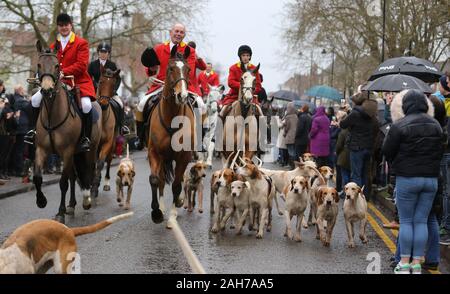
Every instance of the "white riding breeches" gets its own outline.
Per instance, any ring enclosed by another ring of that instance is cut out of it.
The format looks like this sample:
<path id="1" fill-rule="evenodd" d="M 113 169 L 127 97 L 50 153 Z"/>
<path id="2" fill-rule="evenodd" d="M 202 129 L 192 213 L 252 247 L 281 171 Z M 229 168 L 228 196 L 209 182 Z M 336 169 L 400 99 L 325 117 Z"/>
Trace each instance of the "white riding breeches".
<path id="1" fill-rule="evenodd" d="M 91 111 L 92 107 L 92 105 L 90 97 L 82 97 L 81 99 L 82 109 L 83 113 L 87 114 L 88 113 Z M 40 90 L 33 95 L 31 99 L 31 103 L 34 108 L 39 108 L 43 97 Z"/>
<path id="2" fill-rule="evenodd" d="M 138 105 L 138 108 L 137 108 L 139 112 L 143 112 L 146 104 L 148 100 L 152 97 L 153 97 L 161 92 L 162 92 L 163 88 L 161 87 L 155 91 L 142 97 Z"/>
<path id="3" fill-rule="evenodd" d="M 119 96 L 117 96 L 117 95 L 112 98 L 119 104 L 122 109 L 124 108 L 123 103 Z"/>

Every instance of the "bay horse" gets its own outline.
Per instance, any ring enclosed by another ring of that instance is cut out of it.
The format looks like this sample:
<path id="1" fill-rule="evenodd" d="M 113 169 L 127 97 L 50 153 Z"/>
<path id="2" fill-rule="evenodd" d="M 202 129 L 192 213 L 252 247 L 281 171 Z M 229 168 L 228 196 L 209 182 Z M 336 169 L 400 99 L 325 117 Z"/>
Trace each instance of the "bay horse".
<path id="1" fill-rule="evenodd" d="M 238 100 L 233 103 L 230 110 L 227 115 L 223 129 L 222 139 L 223 149 L 222 154 L 224 159 L 229 158 L 230 155 L 238 151 L 244 151 L 244 158 L 252 159 L 257 152 L 257 147 L 259 134 L 258 129 L 257 114 L 261 115 L 261 111 L 257 105 L 253 103 L 256 79 L 260 66 L 260 63 L 254 70 L 247 70 L 243 65 L 242 68 L 243 74 L 241 78 Z"/>
<path id="2" fill-rule="evenodd" d="M 35 142 L 36 150 L 33 180 L 36 190 L 36 203 L 39 208 L 46 208 L 47 200 L 41 189 L 42 185 L 42 170 L 49 154 L 58 154 L 63 162 L 63 169 L 59 184 L 61 192 L 61 200 L 58 212 L 55 219 L 61 223 L 65 223 L 65 213 L 73 214 L 76 203 L 75 196 L 75 179 L 77 178 L 83 194 L 83 207 L 86 211 L 91 208 L 91 201 L 90 190 L 95 169 L 97 147 L 99 142 L 101 129 L 100 120 L 93 125 L 91 137 L 91 152 L 77 153 L 77 147 L 82 128 L 82 123 L 75 106 L 70 99 L 67 87 L 60 80 L 60 67 L 55 50 L 43 49 L 39 40 L 36 45 L 39 54 L 38 65 L 38 77 L 41 87 L 42 100 L 41 107 L 36 127 L 36 137 Z M 66 211 L 65 199 L 69 184 L 69 178 L 71 185 L 71 197 L 69 206 Z M 100 107 L 96 102 L 93 106 L 101 117 Z"/>
<path id="3" fill-rule="evenodd" d="M 212 166 L 212 160 L 214 152 L 215 146 L 214 138 L 216 130 L 217 125 L 217 121 L 219 113 L 219 102 L 221 99 L 225 89 L 224 85 L 216 86 L 209 86 L 210 90 L 207 99 L 206 103 L 207 109 L 206 116 L 207 114 L 207 127 L 208 125 L 207 131 L 204 137 L 204 144 L 206 147 L 206 160 L 204 160 L 209 168 L 213 167 Z"/>
<path id="4" fill-rule="evenodd" d="M 98 197 L 98 191 L 101 180 L 101 174 L 106 161 L 107 166 L 106 167 L 105 184 L 103 188 L 104 191 L 110 191 L 110 169 L 116 143 L 116 138 L 118 135 L 119 131 L 114 113 L 110 104 L 110 100 L 114 97 L 116 82 L 119 77 L 120 69 L 113 71 L 109 69 L 105 69 L 101 74 L 97 90 L 97 98 L 102 110 L 102 132 L 98 152 L 98 157 L 96 173 L 91 191 L 94 197 Z"/>
<path id="5" fill-rule="evenodd" d="M 165 83 L 162 93 L 162 97 L 149 118 L 150 125 L 148 136 L 148 156 L 151 173 L 149 180 L 152 191 L 152 211 L 151 215 L 154 223 L 159 224 L 164 221 L 164 202 L 163 198 L 165 185 L 172 183 L 173 203 L 167 228 L 170 228 L 170 220 L 176 220 L 177 214 L 177 209 L 183 206 L 183 200 L 179 197 L 181 193 L 183 176 L 187 166 L 192 158 L 192 153 L 194 149 L 195 126 L 194 113 L 189 104 L 188 97 L 188 82 L 190 68 L 186 61 L 190 54 L 190 47 L 185 48 L 184 56 L 177 52 L 177 45 L 171 51 L 171 56 L 168 65 Z M 181 129 L 172 128 L 173 120 L 179 118 L 183 120 Z M 174 151 L 180 146 L 184 146 L 182 149 Z M 174 171 L 173 160 L 176 164 Z M 159 202 L 157 195 L 159 189 Z M 179 137 L 180 133 L 184 136 Z"/>

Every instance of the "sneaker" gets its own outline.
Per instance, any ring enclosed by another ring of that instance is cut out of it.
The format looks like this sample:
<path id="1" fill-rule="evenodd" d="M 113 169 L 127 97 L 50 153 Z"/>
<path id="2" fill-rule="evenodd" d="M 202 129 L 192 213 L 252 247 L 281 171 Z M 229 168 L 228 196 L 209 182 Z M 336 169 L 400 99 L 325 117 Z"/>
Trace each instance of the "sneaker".
<path id="1" fill-rule="evenodd" d="M 446 246 L 450 246 L 450 234 L 446 234 L 448 235 L 442 235 L 440 239 L 440 245 Z"/>
<path id="2" fill-rule="evenodd" d="M 34 145 L 34 138 L 35 140 L 36 131 L 34 130 L 30 130 L 24 137 L 24 143 L 31 145 Z"/>
<path id="3" fill-rule="evenodd" d="M 122 126 L 121 130 L 120 131 L 121 135 L 126 136 L 130 134 L 131 133 L 129 128 L 126 126 Z"/>
<path id="4" fill-rule="evenodd" d="M 422 268 L 421 264 L 417 264 L 410 266 L 411 270 L 411 273 L 414 274 L 422 274 Z"/>
<path id="5" fill-rule="evenodd" d="M 439 231 L 440 236 L 449 235 L 450 235 L 450 231 L 449 231 L 446 229 L 442 227 L 440 230 L 440 233 Z"/>
<path id="6" fill-rule="evenodd" d="M 398 263 L 394 270 L 394 273 L 397 274 L 410 274 L 411 272 L 411 265 L 409 264 L 402 264 L 400 263 L 402 262 Z"/>
<path id="7" fill-rule="evenodd" d="M 422 265 L 422 269 L 426 270 L 437 271 L 439 266 L 439 263 L 423 263 Z"/>

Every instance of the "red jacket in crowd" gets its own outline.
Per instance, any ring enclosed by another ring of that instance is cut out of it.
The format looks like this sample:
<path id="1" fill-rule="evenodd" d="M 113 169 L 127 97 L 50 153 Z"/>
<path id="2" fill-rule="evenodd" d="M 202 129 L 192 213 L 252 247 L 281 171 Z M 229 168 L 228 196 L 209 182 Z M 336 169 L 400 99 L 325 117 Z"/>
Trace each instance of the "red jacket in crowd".
<path id="1" fill-rule="evenodd" d="M 170 42 L 165 42 L 165 43 L 157 45 L 153 48 L 155 52 L 158 59 L 160 65 L 158 74 L 156 78 L 165 82 L 167 69 L 170 58 L 171 53 L 170 46 Z M 196 65 L 197 59 L 195 49 L 190 48 L 190 54 L 188 58 L 187 62 L 190 68 L 190 75 L 189 79 L 188 90 L 195 93 L 200 94 L 200 90 L 196 79 Z M 184 54 L 185 50 L 188 45 L 183 42 L 178 45 L 178 53 Z M 161 86 L 155 83 L 149 90 L 147 94 L 149 94 L 160 88 Z M 146 70 L 148 75 L 150 73 Z"/>
<path id="2" fill-rule="evenodd" d="M 202 96 L 206 96 L 209 94 L 210 90 L 209 86 L 219 86 L 220 82 L 219 76 L 216 72 L 212 71 L 208 74 L 205 70 L 199 74 L 199 78 L 198 78 L 200 86 L 202 92 Z"/>
<path id="3" fill-rule="evenodd" d="M 239 94 L 240 84 L 241 78 L 243 73 L 241 69 L 241 64 L 240 62 L 230 67 L 229 71 L 228 84 L 230 89 L 227 95 L 223 98 L 222 105 L 228 105 L 238 100 Z M 256 85 L 255 92 L 252 94 L 256 95 L 260 92 L 262 87 L 261 83 L 261 79 L 259 71 L 256 76 Z M 247 68 L 248 70 L 252 70 L 256 68 L 256 66 L 250 63 Z M 253 103 L 258 103 L 258 99 L 256 97 L 253 101 Z"/>
<path id="4" fill-rule="evenodd" d="M 57 57 L 60 63 L 60 68 L 66 77 L 67 76 L 74 75 L 74 84 L 80 88 L 81 97 L 90 97 L 92 101 L 96 101 L 96 94 L 92 80 L 88 72 L 89 56 L 89 46 L 86 40 L 72 33 L 69 41 L 63 51 L 59 38 L 55 43 L 51 44 L 50 48 L 54 49 L 56 45 L 58 49 L 57 53 Z M 72 80 L 66 80 L 63 82 L 72 87 Z"/>

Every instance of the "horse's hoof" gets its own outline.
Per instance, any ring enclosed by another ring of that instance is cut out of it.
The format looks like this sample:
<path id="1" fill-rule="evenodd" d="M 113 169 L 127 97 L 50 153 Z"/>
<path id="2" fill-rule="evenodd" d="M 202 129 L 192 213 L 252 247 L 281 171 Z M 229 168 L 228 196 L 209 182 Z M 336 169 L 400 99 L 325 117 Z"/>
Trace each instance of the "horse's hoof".
<path id="1" fill-rule="evenodd" d="M 55 221 L 56 221 L 62 224 L 65 224 L 65 216 L 63 215 L 56 215 L 55 217 Z"/>
<path id="2" fill-rule="evenodd" d="M 155 210 L 153 210 L 151 214 L 152 220 L 155 224 L 160 224 L 164 221 L 164 217 L 162 211 L 159 209 Z"/>
<path id="3" fill-rule="evenodd" d="M 72 216 L 74 216 L 75 212 L 75 208 L 73 207 L 67 207 L 66 210 L 66 214 Z"/>
<path id="4" fill-rule="evenodd" d="M 46 207 L 47 205 L 47 200 L 45 196 L 41 193 L 43 195 L 38 196 L 36 200 L 36 205 L 37 203 L 38 208 L 42 209 Z"/>
<path id="5" fill-rule="evenodd" d="M 111 190 L 110 186 L 108 185 L 106 185 L 102 188 L 104 189 L 102 190 L 107 192 Z"/>
<path id="6" fill-rule="evenodd" d="M 183 207 L 184 201 L 185 200 L 181 200 L 179 199 L 176 204 L 175 203 L 176 208 L 180 208 Z"/>
<path id="7" fill-rule="evenodd" d="M 86 197 L 83 201 L 83 208 L 84 210 L 88 210 L 91 209 L 92 205 L 91 199 L 89 196 L 87 199 Z"/>

